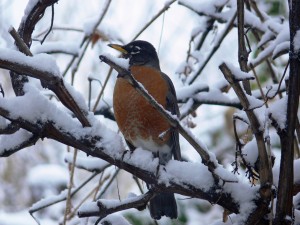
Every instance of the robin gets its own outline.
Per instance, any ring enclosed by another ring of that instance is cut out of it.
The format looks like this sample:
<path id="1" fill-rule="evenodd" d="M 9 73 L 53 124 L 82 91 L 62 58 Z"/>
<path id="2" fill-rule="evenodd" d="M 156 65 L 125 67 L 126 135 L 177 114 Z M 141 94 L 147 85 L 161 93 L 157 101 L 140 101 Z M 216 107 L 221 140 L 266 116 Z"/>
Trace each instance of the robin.
<path id="1" fill-rule="evenodd" d="M 131 150 L 140 147 L 153 153 L 155 157 L 159 157 L 159 164 L 166 165 L 169 160 L 171 160 L 173 155 L 175 160 L 181 160 L 181 156 L 179 142 L 179 135 L 178 130 L 170 125 L 163 116 L 140 95 L 126 80 L 119 76 L 114 87 L 113 103 L 115 118 L 120 130 L 124 136 L 126 142 Z M 179 110 L 174 86 L 170 78 L 162 72 L 160 68 L 158 56 L 154 47 L 149 42 L 138 40 L 125 45 L 110 44 L 109 46 L 121 52 L 124 58 L 129 58 L 129 69 L 134 78 L 141 83 L 151 96 L 168 111 L 179 117 Z M 177 207 L 174 194 L 165 192 L 158 194 L 150 200 L 150 211 L 151 217 L 157 220 L 164 216 L 172 218 L 177 218 Z M 147 184 L 150 189 L 152 184 Z"/>

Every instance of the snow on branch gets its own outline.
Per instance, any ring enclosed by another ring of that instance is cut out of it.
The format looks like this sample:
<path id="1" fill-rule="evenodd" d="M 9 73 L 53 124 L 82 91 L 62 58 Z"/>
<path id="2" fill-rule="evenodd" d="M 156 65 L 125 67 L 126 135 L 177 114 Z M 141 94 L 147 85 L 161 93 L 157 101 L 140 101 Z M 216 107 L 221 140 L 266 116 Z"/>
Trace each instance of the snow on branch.
<path id="1" fill-rule="evenodd" d="M 120 136 L 101 125 L 97 119 L 91 116 L 89 118 L 93 127 L 87 127 L 83 128 L 77 120 L 72 118 L 67 114 L 53 105 L 47 105 L 52 103 L 46 98 L 40 94 L 40 99 L 42 96 L 45 100 L 38 100 L 32 101 L 31 95 L 39 95 L 37 91 L 27 93 L 23 96 L 8 100 L 2 99 L 0 106 L 0 115 L 11 121 L 19 124 L 21 128 L 25 129 L 34 134 L 38 134 L 42 137 L 49 138 L 81 150 L 87 154 L 104 160 L 125 170 L 148 183 L 152 183 L 158 192 L 164 191 L 177 193 L 188 196 L 205 199 L 211 202 L 216 202 L 234 213 L 239 211 L 239 199 L 232 198 L 233 190 L 225 190 L 221 182 L 214 183 L 214 178 L 205 165 L 175 161 L 170 165 L 171 167 L 160 168 L 160 174 L 157 175 L 158 158 L 153 158 L 151 152 L 140 149 L 136 149 L 132 154 L 130 152 L 125 154 L 122 142 Z M 223 168 L 219 167 L 214 172 L 225 179 L 233 179 L 232 175 L 228 178 L 230 172 L 226 172 Z M 24 110 L 29 99 L 33 103 L 27 107 L 31 108 L 35 106 L 36 114 L 32 115 L 26 114 Z M 192 179 L 185 178 L 184 174 L 190 174 L 192 170 L 196 174 L 201 174 L 200 171 L 206 172 L 196 180 L 194 175 Z M 40 104 L 40 108 L 36 108 L 39 104 L 33 104 L 40 101 L 45 103 Z M 50 115 L 46 114 L 50 108 L 54 113 L 49 112 Z M 202 182 L 205 176 L 208 182 Z M 181 168 L 179 172 L 175 170 Z M 240 185 L 236 183 L 233 185 Z"/>
<path id="2" fill-rule="evenodd" d="M 37 45 L 33 47 L 32 46 L 32 51 L 34 54 L 45 53 L 51 53 L 49 54 L 56 53 L 61 53 L 77 56 L 79 55 L 79 51 L 80 49 L 78 43 L 73 43 L 69 41 L 68 42 L 64 41 L 57 41 L 55 42 L 47 42 L 42 44 L 44 45 Z"/>
<path id="3" fill-rule="evenodd" d="M 219 67 L 227 81 L 228 81 L 234 90 L 238 97 L 245 111 L 250 122 L 251 127 L 257 141 L 258 150 L 259 154 L 260 161 L 261 161 L 259 170 L 260 180 L 262 187 L 269 189 L 269 191 L 267 191 L 261 196 L 264 198 L 269 199 L 271 194 L 270 192 L 270 186 L 272 182 L 272 178 L 271 167 L 264 140 L 263 129 L 264 125 L 260 121 L 255 113 L 253 107 L 251 110 L 251 102 L 256 103 L 257 98 L 247 96 L 240 84 L 240 83 L 235 80 L 235 76 L 226 63 L 222 63 Z"/>
<path id="4" fill-rule="evenodd" d="M 214 19 L 220 23 L 226 23 L 230 20 L 230 16 L 233 15 L 236 11 L 236 7 L 233 7 L 232 1 L 206 1 L 205 3 L 188 0 L 179 0 L 179 4 L 184 6 L 189 9 L 197 13 L 198 15 L 203 16 Z M 262 32 L 263 32 L 267 29 L 265 25 L 260 21 L 254 13 L 248 10 L 245 10 L 245 25 L 248 27 L 252 27 Z M 231 9 L 227 10 L 221 11 L 219 13 L 218 9 L 221 8 L 221 10 L 224 6 L 232 4 L 229 8 Z M 236 26 L 237 22 L 237 21 L 233 22 Z"/>
<path id="5" fill-rule="evenodd" d="M 96 216 L 101 218 L 99 219 L 101 219 L 113 213 L 124 210 L 132 208 L 135 208 L 139 210 L 143 210 L 146 206 L 148 202 L 151 198 L 155 196 L 155 192 L 154 192 L 150 190 L 146 193 L 139 196 L 131 197 L 126 199 L 122 201 L 101 199 L 96 202 L 86 203 L 81 206 L 78 211 L 78 216 L 82 218 L 83 217 L 87 217 Z"/>
<path id="6" fill-rule="evenodd" d="M 202 92 L 206 92 L 209 91 L 209 87 L 206 85 L 198 82 L 190 85 L 179 88 L 176 92 L 178 101 L 184 101 L 189 98 L 191 98 L 198 93 Z"/>
<path id="7" fill-rule="evenodd" d="M 29 212 L 33 217 L 33 213 L 34 213 L 40 210 L 55 204 L 59 202 L 65 201 L 67 199 L 68 191 L 69 190 L 65 189 L 59 195 L 53 196 L 48 197 L 40 200 L 32 205 L 29 210 Z M 70 195 L 73 196 L 83 188 L 89 182 L 100 173 L 96 172 L 95 172 L 90 176 L 83 182 L 77 187 L 71 189 L 71 191 Z"/>
<path id="8" fill-rule="evenodd" d="M 268 40 L 269 45 L 262 50 L 254 59 L 250 60 L 249 65 L 251 65 L 255 67 L 260 64 L 266 59 L 269 57 L 276 58 L 283 54 L 287 53 L 289 50 L 289 43 L 290 39 L 289 34 L 289 27 L 284 23 L 282 24 L 276 24 L 277 27 L 278 25 L 278 31 L 279 33 L 275 35 L 275 40 Z M 264 42 L 260 45 L 259 43 L 257 48 L 261 48 L 261 45 L 266 42 Z M 273 27 L 275 23 L 273 21 Z"/>
<path id="9" fill-rule="evenodd" d="M 105 169 L 109 167 L 110 165 L 109 163 L 103 160 L 98 158 L 90 157 L 77 156 L 77 158 L 75 164 L 76 167 L 87 170 L 93 172 L 101 172 Z M 65 155 L 65 162 L 69 163 L 73 163 L 73 154 L 69 153 Z"/>
<path id="10" fill-rule="evenodd" d="M 22 129 L 12 134 L 8 137 L 5 135 L 0 136 L 0 144 L 1 142 L 0 151 L 0 156 L 5 157 L 7 157 L 18 151 L 22 149 L 33 145 L 38 141 L 39 137 L 40 136 L 31 133 L 25 130 Z"/>
<path id="11" fill-rule="evenodd" d="M 82 102 L 78 93 L 71 87 L 67 87 L 62 78 L 57 67 L 55 62 L 51 56 L 44 54 L 39 54 L 33 57 L 27 56 L 17 51 L 8 49 L 0 49 L 0 67 L 6 69 L 13 71 L 19 74 L 22 74 L 36 78 L 40 80 L 43 86 L 48 88 L 54 92 L 65 106 L 71 110 L 81 122 L 83 126 L 89 126 L 90 124 L 87 118 L 88 112 L 87 108 Z"/>
<path id="12" fill-rule="evenodd" d="M 18 31 L 14 37 L 19 36 L 18 40 L 22 40 L 22 42 L 16 40 L 15 37 L 16 43 L 15 41 L 16 46 L 19 50 L 27 55 L 30 55 L 26 53 L 27 47 L 30 47 L 32 42 L 32 38 L 31 36 L 35 27 L 37 23 L 43 16 L 47 8 L 57 2 L 59 0 L 48 0 L 38 1 L 32 0 L 28 2 L 26 9 L 20 25 Z M 17 73 L 14 71 L 10 71 L 11 79 L 12 81 L 12 85 L 16 95 L 23 95 L 24 93 L 23 89 L 24 85 L 28 80 L 27 76 L 21 73 Z"/>

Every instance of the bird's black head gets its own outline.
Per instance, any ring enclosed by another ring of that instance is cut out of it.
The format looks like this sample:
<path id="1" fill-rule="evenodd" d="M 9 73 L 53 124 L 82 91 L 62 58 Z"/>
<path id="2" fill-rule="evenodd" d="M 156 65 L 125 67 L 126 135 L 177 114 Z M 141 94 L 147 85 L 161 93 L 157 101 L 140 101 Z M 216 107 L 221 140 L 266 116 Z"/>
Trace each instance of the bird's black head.
<path id="1" fill-rule="evenodd" d="M 121 45 L 113 44 L 109 44 L 109 46 L 121 52 L 125 58 L 129 58 L 129 64 L 132 65 L 146 65 L 153 66 L 159 68 L 159 61 L 158 56 L 155 49 L 152 44 L 148 42 L 140 40 L 135 41 L 131 42 L 128 44 L 123 46 Z"/>

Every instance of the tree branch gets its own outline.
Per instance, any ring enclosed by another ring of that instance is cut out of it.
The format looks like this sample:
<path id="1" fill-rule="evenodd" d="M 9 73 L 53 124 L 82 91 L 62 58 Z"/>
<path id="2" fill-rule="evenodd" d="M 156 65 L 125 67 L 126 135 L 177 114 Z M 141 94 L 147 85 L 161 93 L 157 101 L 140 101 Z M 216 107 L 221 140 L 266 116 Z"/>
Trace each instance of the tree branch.
<path id="1" fill-rule="evenodd" d="M 31 45 L 32 40 L 31 36 L 37 22 L 42 18 L 47 7 L 51 6 L 52 5 L 58 1 L 59 0 L 44 0 L 42 1 L 38 1 L 37 0 L 36 5 L 32 6 L 31 11 L 25 16 L 23 18 L 18 30 L 19 35 L 20 39 L 22 39 L 29 48 Z M 28 78 L 24 75 L 21 73 L 10 72 L 11 79 L 13 88 L 15 93 L 17 96 L 24 95 L 24 84 L 28 82 Z M 18 48 L 21 52 L 24 50 L 24 46 L 23 46 L 16 44 Z"/>
<path id="2" fill-rule="evenodd" d="M 252 131 L 255 136 L 257 143 L 258 150 L 260 163 L 259 166 L 259 172 L 261 185 L 260 192 L 261 198 L 267 203 L 266 207 L 270 201 L 272 193 L 271 189 L 272 181 L 272 172 L 270 163 L 268 156 L 266 147 L 264 142 L 263 129 L 257 117 L 252 109 L 250 109 L 250 103 L 240 84 L 236 82 L 233 73 L 225 63 L 222 63 L 219 67 L 227 81 L 229 82 L 237 95 L 246 113 L 251 125 Z M 258 215 L 252 214 L 249 216 L 255 217 Z M 259 212 L 258 209 L 257 207 L 255 211 Z"/>
<path id="3" fill-rule="evenodd" d="M 11 116 L 11 115 L 7 109 L 0 105 L 0 115 L 11 121 L 17 122 L 22 128 L 34 133 L 39 133 L 41 137 L 46 137 L 57 141 L 63 144 L 68 145 L 81 150 L 87 154 L 104 160 L 120 168 L 125 170 L 143 180 L 147 183 L 152 183 L 159 191 L 172 192 L 192 197 L 205 199 L 211 202 L 217 203 L 232 212 L 238 213 L 239 209 L 238 203 L 239 199 L 234 199 L 231 193 L 227 191 L 217 183 L 212 182 L 212 187 L 203 189 L 195 184 L 193 180 L 181 182 L 175 174 L 169 174 L 167 168 L 159 171 L 168 173 L 168 175 L 162 176 L 168 179 L 161 180 L 157 179 L 157 174 L 156 170 L 158 161 L 154 162 L 154 157 L 150 154 L 140 153 L 136 149 L 130 157 L 124 156 L 124 150 L 120 149 L 112 150 L 111 146 L 116 144 L 118 141 L 117 136 L 110 141 L 115 143 L 110 143 L 108 140 L 104 140 L 103 137 L 95 135 L 89 132 L 89 129 L 83 128 L 79 128 L 79 131 L 74 130 L 70 133 L 62 129 L 63 125 L 52 121 L 44 121 L 37 118 L 38 124 L 35 122 L 28 121 L 21 116 L 22 112 L 18 115 Z M 138 158 L 142 156 L 138 154 L 143 154 L 143 158 L 149 162 L 153 162 L 153 168 L 150 170 L 145 168 L 141 168 L 134 156 L 136 153 Z M 178 165 L 181 169 L 181 173 L 190 173 L 190 169 L 186 167 L 186 172 L 182 165 Z M 186 166 L 186 162 L 182 162 L 176 161 L 176 163 L 182 163 Z M 77 133 L 82 133 L 80 137 L 76 136 Z M 109 131 L 102 130 L 102 132 L 106 133 Z M 106 143 L 105 145 L 102 144 L 102 140 Z M 213 177 L 210 179 L 214 180 Z"/>
<path id="4" fill-rule="evenodd" d="M 43 67 L 39 68 L 33 67 L 35 65 L 34 62 L 33 57 L 25 56 L 20 53 L 18 56 L 19 60 L 9 57 L 9 53 L 6 55 L 0 56 L 0 67 L 14 72 L 20 74 L 22 74 L 36 78 L 40 80 L 44 88 L 48 88 L 53 91 L 64 105 L 73 112 L 78 119 L 82 124 L 84 126 L 91 126 L 87 118 L 88 111 L 80 107 L 77 103 L 75 99 L 70 92 L 66 87 L 63 79 L 55 74 L 50 70 L 44 69 Z M 11 50 L 10 50 L 13 55 L 17 53 Z M 26 60 L 27 64 L 23 62 Z"/>
<path id="5" fill-rule="evenodd" d="M 238 23 L 237 21 L 238 31 L 238 59 L 241 71 L 246 72 L 248 71 L 247 65 L 248 59 L 248 54 L 249 54 L 246 48 L 245 39 L 244 34 L 245 36 L 244 27 L 244 0 L 237 0 L 237 15 Z M 244 80 L 243 82 L 243 86 L 245 90 L 248 95 L 252 95 L 251 94 L 250 82 L 248 80 Z"/>
<path id="6" fill-rule="evenodd" d="M 127 199 L 122 201 L 114 200 L 103 200 L 101 199 L 96 202 L 88 203 L 84 204 L 78 211 L 78 215 L 80 218 L 87 217 L 96 216 L 101 218 L 98 219 L 101 219 L 105 217 L 110 214 L 124 210 L 132 208 L 135 208 L 139 210 L 143 210 L 146 206 L 149 200 L 155 196 L 155 192 L 151 190 L 146 193 L 136 197 L 130 198 Z"/>
<path id="7" fill-rule="evenodd" d="M 300 2 L 296 0 L 290 0 L 290 19 L 289 17 L 290 24 L 290 70 L 289 79 L 288 98 L 286 120 L 286 129 L 279 133 L 281 144 L 281 156 L 279 180 L 278 193 L 278 198 L 276 206 L 275 225 L 288 225 L 292 224 L 293 212 L 293 184 L 294 170 L 293 166 L 294 148 L 294 140 L 295 126 L 297 119 L 297 115 L 299 103 L 300 85 L 300 81 L 299 76 L 300 72 L 299 49 L 297 49 L 295 45 L 296 39 L 296 33 L 299 37 L 300 27 Z"/>

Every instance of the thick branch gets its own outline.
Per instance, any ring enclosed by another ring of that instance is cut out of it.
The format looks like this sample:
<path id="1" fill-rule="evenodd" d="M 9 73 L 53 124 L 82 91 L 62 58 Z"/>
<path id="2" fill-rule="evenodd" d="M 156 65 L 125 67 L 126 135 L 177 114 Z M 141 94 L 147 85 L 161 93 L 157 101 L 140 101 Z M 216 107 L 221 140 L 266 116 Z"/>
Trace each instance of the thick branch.
<path id="1" fill-rule="evenodd" d="M 120 148 L 117 152 L 112 150 L 110 144 L 105 144 L 106 147 L 98 147 L 103 145 L 101 143 L 102 137 L 98 136 L 94 136 L 89 133 L 81 137 L 76 137 L 76 134 L 70 133 L 61 129 L 62 125 L 54 123 L 50 121 L 42 123 L 42 122 L 37 123 L 28 121 L 20 117 L 14 119 L 5 108 L 0 107 L 0 115 L 11 121 L 17 122 L 21 128 L 25 129 L 33 133 L 39 133 L 41 137 L 46 137 L 57 141 L 63 144 L 68 145 L 81 150 L 87 154 L 104 160 L 120 168 L 125 170 L 148 183 L 150 183 L 157 187 L 157 189 L 161 191 L 178 193 L 187 196 L 204 199 L 218 204 L 232 212 L 238 213 L 239 209 L 238 203 L 234 199 L 230 192 L 227 191 L 221 187 L 213 185 L 210 189 L 205 191 L 196 185 L 188 182 L 180 182 L 176 176 L 176 175 L 169 174 L 163 177 L 168 177 L 165 183 L 157 179 L 156 165 L 152 172 L 135 164 L 137 161 L 131 158 L 134 156 L 128 157 L 124 156 L 123 152 Z M 148 161 L 151 162 L 155 159 L 149 157 Z M 186 163 L 177 161 L 176 163 Z M 186 171 L 186 173 L 190 173 L 190 171 Z M 84 131 L 85 130 L 81 130 L 80 133 Z M 146 155 L 142 157 L 148 157 Z M 236 182 L 234 185 L 238 185 Z M 113 141 L 116 142 L 115 138 Z"/>
<path id="2" fill-rule="evenodd" d="M 37 22 L 42 18 L 47 7 L 51 6 L 52 5 L 58 1 L 59 0 L 44 0 L 42 1 L 38 1 L 35 3 L 37 4 L 32 7 L 30 12 L 26 15 L 23 18 L 19 28 L 18 31 L 20 37 L 25 43 L 28 47 L 30 47 L 32 40 L 31 36 Z M 12 71 L 11 70 L 10 74 L 14 91 L 17 96 L 24 95 L 24 84 L 28 82 L 28 78 L 24 75 L 21 73 L 16 73 Z M 18 45 L 16 42 L 16 45 L 20 51 L 26 54 L 23 50 L 24 50 L 24 46 Z"/>
<path id="3" fill-rule="evenodd" d="M 256 220 L 254 221 L 258 221 L 266 214 L 260 214 L 261 211 L 266 211 L 271 198 L 272 193 L 271 191 L 272 177 L 271 164 L 270 166 L 266 147 L 264 141 L 263 130 L 261 127 L 257 117 L 252 109 L 249 109 L 250 103 L 247 97 L 239 83 L 234 81 L 234 76 L 232 72 L 225 63 L 224 63 L 219 66 L 226 79 L 231 85 L 236 93 L 249 119 L 251 127 L 256 139 L 257 143 L 260 163 L 259 166 L 259 172 L 261 184 L 260 193 L 261 198 L 264 200 L 261 203 L 264 205 L 259 205 L 254 211 L 258 213 L 253 213 L 248 217 L 249 221 Z"/>
<path id="4" fill-rule="evenodd" d="M 290 3 L 290 58 L 290 70 L 289 79 L 288 98 L 286 120 L 286 129 L 280 133 L 281 147 L 281 157 L 279 181 L 278 191 L 278 195 L 276 209 L 275 224 L 278 225 L 280 224 L 283 225 L 293 224 L 291 219 L 293 215 L 293 200 L 292 196 L 293 188 L 293 175 L 294 171 L 293 167 L 294 147 L 294 140 L 295 126 L 297 119 L 297 115 L 299 103 L 300 85 L 300 81 L 299 76 L 300 72 L 299 49 L 296 49 L 295 42 L 300 40 L 297 41 L 295 37 L 297 33 L 299 37 L 300 27 L 300 2 L 297 0 L 292 0 Z"/>
<path id="5" fill-rule="evenodd" d="M 260 179 L 262 186 L 269 185 L 271 185 L 272 181 L 272 177 L 271 168 L 269 164 L 268 156 L 264 142 L 263 131 L 260 124 L 258 119 L 253 110 L 254 109 L 250 109 L 250 103 L 247 97 L 239 83 L 240 82 L 236 82 L 233 73 L 225 63 L 222 63 L 219 67 L 228 82 L 229 82 L 236 93 L 249 119 L 251 126 L 253 132 L 256 138 L 259 152 L 260 166 L 259 170 L 260 178 Z"/>
<path id="6" fill-rule="evenodd" d="M 78 105 L 68 89 L 65 87 L 64 82 L 62 78 L 54 74 L 50 71 L 43 68 L 35 68 L 29 64 L 35 60 L 28 60 L 32 58 L 29 58 L 20 54 L 17 58 L 23 57 L 24 61 L 28 62 L 28 64 L 24 63 L 23 60 L 17 60 L 12 57 L 0 57 L 0 67 L 14 72 L 19 74 L 23 74 L 29 76 L 39 79 L 45 88 L 49 88 L 51 90 L 57 95 L 60 100 L 67 108 L 71 110 L 82 124 L 84 126 L 91 126 L 87 118 L 88 112 L 78 106 Z M 12 50 L 11 54 L 16 54 Z M 10 55 L 9 51 L 6 55 Z"/>
<path id="7" fill-rule="evenodd" d="M 80 218 L 85 217 L 97 216 L 101 219 L 105 217 L 110 214 L 124 210 L 128 209 L 135 208 L 140 210 L 145 208 L 148 202 L 155 194 L 153 191 L 148 191 L 148 192 L 144 194 L 137 197 L 127 199 L 123 201 L 113 200 L 101 200 L 101 199 L 96 202 L 83 205 L 78 211 L 78 215 Z"/>
<path id="8" fill-rule="evenodd" d="M 26 139 L 20 143 L 18 143 L 14 146 L 11 147 L 7 149 L 6 148 L 1 151 L 1 156 L 3 157 L 7 157 L 27 147 L 33 146 L 39 139 L 39 137 L 40 136 L 32 134 L 28 139 Z"/>

